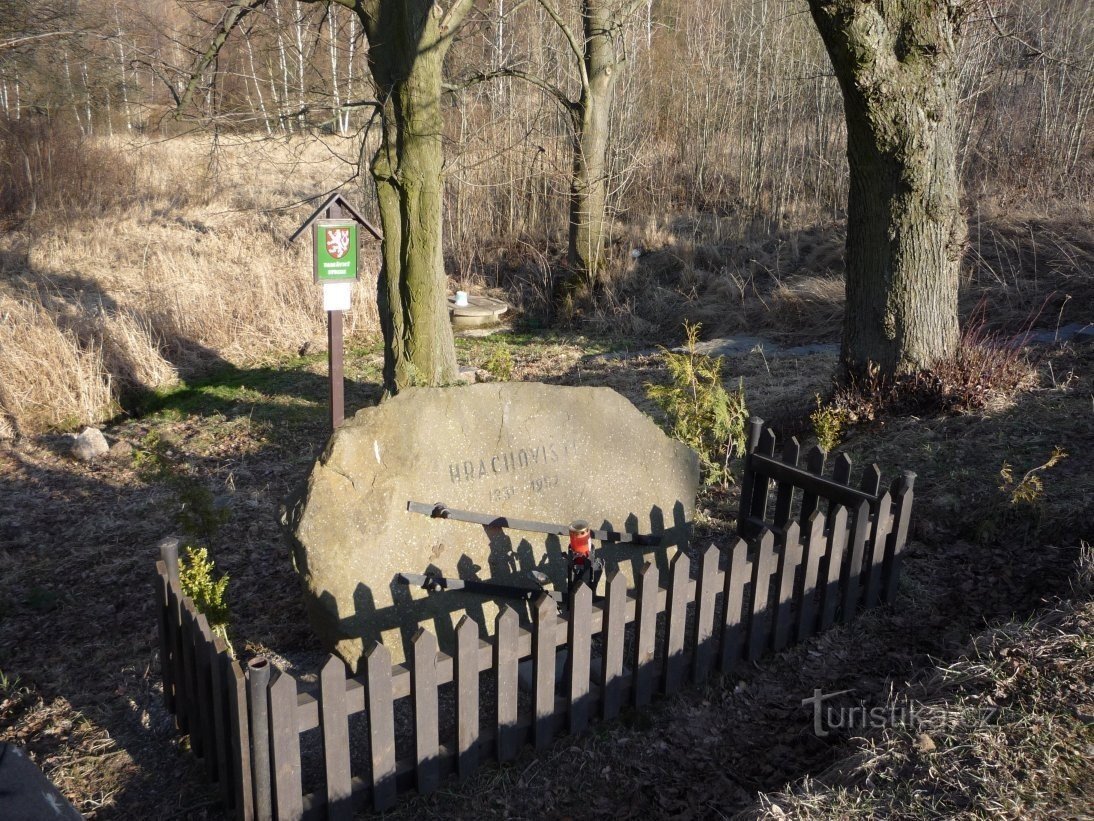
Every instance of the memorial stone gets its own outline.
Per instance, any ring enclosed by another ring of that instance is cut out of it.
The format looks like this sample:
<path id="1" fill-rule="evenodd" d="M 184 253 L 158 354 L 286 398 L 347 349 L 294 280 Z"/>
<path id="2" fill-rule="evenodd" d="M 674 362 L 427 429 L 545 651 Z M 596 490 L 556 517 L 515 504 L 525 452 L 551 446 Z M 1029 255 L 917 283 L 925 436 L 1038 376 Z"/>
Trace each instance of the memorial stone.
<path id="1" fill-rule="evenodd" d="M 596 528 L 662 535 L 661 548 L 613 545 L 603 550 L 610 566 L 618 565 L 630 576 L 652 555 L 665 569 L 673 547 L 686 543 L 698 481 L 698 458 L 689 448 L 671 439 L 621 395 L 608 388 L 568 387 L 529 383 L 492 383 L 448 388 L 411 388 L 347 421 L 334 434 L 301 491 L 287 503 L 284 515 L 311 622 L 325 643 L 354 668 L 375 640 L 382 640 L 401 660 L 419 624 L 437 634 L 442 649 L 451 649 L 455 625 L 464 611 L 491 632 L 498 604 L 482 596 L 463 593 L 429 593 L 394 582 L 398 573 L 424 573 L 534 587 L 530 572 L 537 569 L 561 584 L 565 577 L 565 548 L 559 537 L 432 518 L 406 511 L 409 500 L 529 520 L 563 523 L 584 519 Z"/>

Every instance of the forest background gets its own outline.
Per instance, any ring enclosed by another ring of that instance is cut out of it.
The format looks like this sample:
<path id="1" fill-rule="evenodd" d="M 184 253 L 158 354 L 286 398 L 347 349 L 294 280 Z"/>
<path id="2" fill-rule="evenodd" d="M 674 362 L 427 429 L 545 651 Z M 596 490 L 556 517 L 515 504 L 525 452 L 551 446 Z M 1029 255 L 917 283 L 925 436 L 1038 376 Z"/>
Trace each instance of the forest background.
<path id="1" fill-rule="evenodd" d="M 140 394 L 224 361 L 240 365 L 308 346 L 323 332 L 317 294 L 301 275 L 306 250 L 284 242 L 315 197 L 339 187 L 375 219 L 375 193 L 364 169 L 378 139 L 365 41 L 355 16 L 333 5 L 274 0 L 247 17 L 210 68 L 185 119 L 173 116 L 192 69 L 225 11 L 225 3 L 189 0 L 160 4 L 91 0 L 78 4 L 6 0 L 0 33 L 0 218 L 4 220 L 0 341 L 2 427 L 29 431 L 107 419 Z M 453 288 L 498 289 L 530 326 L 559 325 L 635 337 L 679 336 L 683 319 L 704 322 L 707 334 L 747 330 L 800 339 L 836 338 L 842 310 L 842 260 L 847 180 L 843 112 L 838 86 L 804 3 L 746 0 L 641 2 L 613 34 L 622 62 L 611 113 L 607 164 L 609 245 L 600 287 L 576 300 L 553 300 L 565 250 L 573 151 L 567 113 L 545 86 L 576 96 L 578 66 L 556 17 L 578 31 L 580 4 L 477 3 L 446 59 L 444 263 Z M 1093 18 L 1084 2 L 984 2 L 973 7 L 961 45 L 960 166 L 970 231 L 962 284 L 965 314 L 989 294 L 988 327 L 1014 329 L 1036 314 L 1066 322 L 1089 285 L 1068 280 L 1042 304 L 1029 305 L 1018 272 L 1042 255 L 1061 276 L 1082 267 L 1081 235 L 1090 225 Z M 374 288 L 358 288 L 351 333 L 377 332 Z M 56 364 L 44 378 L 37 366 L 45 355 Z M 245 278 L 254 288 L 224 287 L 233 278 Z"/>

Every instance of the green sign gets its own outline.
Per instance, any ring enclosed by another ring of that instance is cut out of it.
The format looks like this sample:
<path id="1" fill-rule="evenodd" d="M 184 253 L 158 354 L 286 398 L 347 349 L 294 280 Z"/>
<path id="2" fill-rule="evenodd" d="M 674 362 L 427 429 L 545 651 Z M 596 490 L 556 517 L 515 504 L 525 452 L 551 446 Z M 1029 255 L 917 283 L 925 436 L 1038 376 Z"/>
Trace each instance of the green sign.
<path id="1" fill-rule="evenodd" d="M 314 248 L 314 273 L 316 282 L 341 282 L 357 280 L 358 275 L 358 224 L 350 220 L 320 220 L 315 223 Z"/>

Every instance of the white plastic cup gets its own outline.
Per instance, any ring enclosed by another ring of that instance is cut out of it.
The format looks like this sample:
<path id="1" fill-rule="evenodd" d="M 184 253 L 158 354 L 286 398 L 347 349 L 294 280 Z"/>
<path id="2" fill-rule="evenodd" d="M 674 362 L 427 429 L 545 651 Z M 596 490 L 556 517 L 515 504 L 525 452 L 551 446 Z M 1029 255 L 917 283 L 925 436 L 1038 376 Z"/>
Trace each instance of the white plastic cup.
<path id="1" fill-rule="evenodd" d="M 469 303 L 468 302 L 468 293 L 465 291 L 457 291 L 455 297 L 455 305 L 459 307 L 467 307 Z"/>

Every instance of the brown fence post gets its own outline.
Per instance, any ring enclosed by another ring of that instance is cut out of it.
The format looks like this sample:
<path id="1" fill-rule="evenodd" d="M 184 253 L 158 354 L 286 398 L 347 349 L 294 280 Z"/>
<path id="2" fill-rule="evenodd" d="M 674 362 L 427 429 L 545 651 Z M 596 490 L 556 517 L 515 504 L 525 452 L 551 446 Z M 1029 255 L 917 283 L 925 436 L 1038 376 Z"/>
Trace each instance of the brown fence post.
<path id="1" fill-rule="evenodd" d="M 425 795 L 435 790 L 439 782 L 439 713 L 437 687 L 437 662 L 438 648 L 436 638 L 422 627 L 411 639 L 413 664 L 411 678 L 415 733 L 416 784 L 419 794 Z"/>
<path id="2" fill-rule="evenodd" d="M 884 581 L 882 593 L 883 602 L 892 604 L 895 600 L 902 558 L 908 535 L 916 474 L 911 471 L 905 471 L 902 476 L 894 482 L 894 492 L 896 508 L 894 516 L 894 527 L 886 542 L 884 564 L 882 573 Z"/>
<path id="3" fill-rule="evenodd" d="M 881 591 L 885 549 L 892 524 L 892 501 L 890 492 L 886 491 L 881 497 L 878 503 L 869 545 L 864 561 L 865 563 L 863 571 L 866 579 L 864 608 L 868 609 L 877 606 Z"/>
<path id="4" fill-rule="evenodd" d="M 199 757 L 204 758 L 205 748 L 202 730 L 204 726 L 203 707 L 199 683 L 198 669 L 195 657 L 195 644 L 194 640 L 197 630 L 191 603 L 185 597 L 181 602 L 181 622 L 182 654 L 185 686 L 187 692 L 188 728 L 192 751 Z"/>
<path id="5" fill-rule="evenodd" d="M 806 454 L 806 470 L 813 475 L 821 476 L 825 467 L 826 453 L 818 446 L 814 446 Z M 803 492 L 801 508 L 799 519 L 800 525 L 804 528 L 811 515 L 818 510 L 819 499 L 816 493 L 805 490 Z"/>
<path id="6" fill-rule="evenodd" d="M 457 752 L 457 768 L 460 782 L 464 783 L 477 770 L 479 763 L 479 739 L 480 731 L 479 700 L 479 655 L 480 637 L 478 624 L 465 613 L 456 627 L 457 650 L 454 674 L 456 686 Z"/>
<path id="7" fill-rule="evenodd" d="M 335 655 L 330 655 L 320 672 L 320 689 L 319 704 L 323 742 L 325 782 L 328 821 L 351 821 L 353 815 L 350 759 L 350 745 L 346 699 L 346 667 L 343 661 Z"/>
<path id="8" fill-rule="evenodd" d="M 570 609 L 568 624 L 568 681 L 569 733 L 578 734 L 586 728 L 589 718 L 589 703 L 591 648 L 591 636 L 590 625 L 592 609 L 592 592 L 589 586 L 583 582 L 579 582 L 571 592 Z"/>
<path id="9" fill-rule="evenodd" d="M 494 656 L 497 696 L 497 709 L 496 724 L 498 761 L 503 763 L 515 757 L 519 748 L 518 709 L 519 620 L 517 613 L 512 607 L 504 605 L 498 614 L 496 620 Z"/>
<path id="10" fill-rule="evenodd" d="M 255 815 L 250 750 L 249 716 L 246 675 L 236 661 L 225 656 L 222 660 L 227 670 L 231 742 L 232 746 L 233 806 L 238 821 L 253 821 Z"/>
<path id="11" fill-rule="evenodd" d="M 759 443 L 764 421 L 756 416 L 749 419 L 749 428 L 746 443 L 746 451 L 743 455 L 744 463 L 744 474 L 742 480 L 740 505 L 737 526 L 737 531 L 743 535 L 746 531 L 748 518 L 751 514 L 751 510 L 755 483 L 755 474 L 751 467 L 750 455 L 756 450 Z"/>
<path id="12" fill-rule="evenodd" d="M 712 543 L 704 553 L 702 557 L 696 596 L 695 641 L 693 660 L 693 678 L 696 683 L 702 683 L 708 676 L 713 662 L 714 652 L 714 625 L 716 598 L 718 591 L 720 550 Z"/>
<path id="13" fill-rule="evenodd" d="M 633 697 L 635 706 L 641 707 L 649 703 L 652 697 L 654 685 L 654 665 L 659 586 L 658 588 L 658 568 L 651 562 L 646 562 L 638 580 L 638 597 L 636 605 L 636 620 L 634 650 L 634 686 Z"/>
<path id="14" fill-rule="evenodd" d="M 213 634 L 208 647 L 209 675 L 213 709 L 213 728 L 216 753 L 217 779 L 226 803 L 230 806 L 232 801 L 230 723 L 228 703 L 228 683 L 222 661 L 228 656 L 227 646 L 223 639 Z"/>
<path id="15" fill-rule="evenodd" d="M 802 575 L 800 592 L 796 595 L 799 602 L 797 640 L 802 641 L 814 634 L 817 620 L 816 613 L 818 574 L 825 554 L 826 544 L 824 532 L 826 521 L 824 514 L 814 509 L 806 523 L 806 539 L 803 559 L 804 571 Z"/>
<path id="16" fill-rule="evenodd" d="M 249 660 L 247 668 L 250 738 L 255 815 L 257 821 L 273 821 L 271 781 L 270 738 L 268 688 L 271 675 L 270 663 L 264 657 L 257 657 Z"/>
<path id="17" fill-rule="evenodd" d="M 775 526 L 779 528 L 785 528 L 789 519 L 795 491 L 793 481 L 780 480 L 777 484 L 776 497 L 773 518 Z M 782 455 L 783 463 L 792 467 L 797 467 L 800 456 L 800 444 L 796 437 L 790 437 L 784 444 Z"/>
<path id="18" fill-rule="evenodd" d="M 791 637 L 792 615 L 794 600 L 794 587 L 798 570 L 802 560 L 802 549 L 799 524 L 795 521 L 787 526 L 781 538 L 782 549 L 779 556 L 776 585 L 777 599 L 772 637 L 772 647 L 775 652 L 780 651 L 786 647 Z"/>
<path id="19" fill-rule="evenodd" d="M 156 598 L 158 613 L 159 634 L 161 646 L 161 672 L 165 707 L 174 715 L 176 711 L 176 683 L 178 661 L 175 650 L 176 646 L 175 637 L 177 614 L 170 612 L 168 591 L 171 585 L 171 578 L 178 579 L 178 555 L 179 539 L 170 537 L 160 541 L 158 545 L 160 560 L 157 564 L 156 583 Z"/>
<path id="20" fill-rule="evenodd" d="M 723 674 L 727 674 L 733 670 L 742 657 L 747 617 L 744 591 L 751 577 L 751 564 L 748 556 L 749 544 L 743 539 L 739 539 L 731 551 L 730 564 L 725 575 L 723 602 L 723 628 L 720 655 L 720 669 Z"/>
<path id="21" fill-rule="evenodd" d="M 770 608 L 771 594 L 771 580 L 776 568 L 776 562 L 773 533 L 769 529 L 764 531 L 759 543 L 758 552 L 752 570 L 752 607 L 747 651 L 746 656 L 750 662 L 759 659 L 766 647 L 769 627 L 774 626 L 774 616 Z"/>
<path id="22" fill-rule="evenodd" d="M 623 702 L 622 679 L 624 652 L 624 641 L 626 624 L 627 582 L 626 576 L 617 569 L 609 573 L 606 584 L 606 597 L 601 638 L 603 653 L 600 685 L 602 689 L 601 712 L 602 717 L 607 720 L 618 716 Z"/>
<path id="23" fill-rule="evenodd" d="M 196 681 L 197 685 L 196 692 L 197 699 L 201 706 L 201 732 L 206 773 L 211 781 L 216 781 L 218 774 L 218 758 L 219 750 L 216 737 L 216 702 L 214 694 L 215 684 L 212 678 L 211 654 L 213 650 L 212 643 L 212 633 L 205 615 L 198 613 L 193 620 L 194 628 L 194 658 L 197 675 Z"/>
<path id="24" fill-rule="evenodd" d="M 765 520 L 769 503 L 770 479 L 765 475 L 753 475 L 753 482 L 751 502 L 748 516 L 757 522 Z M 753 451 L 763 456 L 773 457 L 776 443 L 773 431 L 769 428 L 764 428 L 760 436 L 758 445 Z"/>
<path id="25" fill-rule="evenodd" d="M 533 736 L 536 749 L 545 749 L 553 738 L 553 725 L 555 701 L 557 607 L 554 600 L 544 592 L 534 606 L 532 644 L 533 666 L 533 711 L 534 715 Z"/>
<path id="26" fill-rule="evenodd" d="M 366 694 L 370 733 L 371 777 L 374 809 L 379 812 L 388 809 L 394 805 L 397 796 L 391 654 L 382 643 L 377 643 L 366 653 Z"/>
<path id="27" fill-rule="evenodd" d="M 665 649 L 663 690 L 667 695 L 676 692 L 684 681 L 686 670 L 684 654 L 684 646 L 689 587 L 690 561 L 687 555 L 682 551 L 678 551 L 672 561 L 666 609 Z"/>
<path id="28" fill-rule="evenodd" d="M 271 756 L 274 805 L 278 821 L 296 821 L 303 816 L 299 725 L 297 715 L 298 690 L 294 677 L 282 670 L 269 687 L 269 723 L 271 739 Z"/>
<path id="29" fill-rule="evenodd" d="M 870 514 L 870 504 L 863 500 L 856 511 L 850 549 L 850 557 L 844 568 L 840 578 L 843 591 L 842 622 L 847 623 L 853 618 L 858 606 L 862 584 L 862 572 L 867 540 L 871 529 Z"/>
<path id="30" fill-rule="evenodd" d="M 821 592 L 820 619 L 819 630 L 825 630 L 834 623 L 839 597 L 839 581 L 847 537 L 847 508 L 835 504 L 835 513 L 829 510 L 828 518 L 831 523 L 831 528 L 829 533 L 827 551 L 819 583 L 822 587 Z"/>

